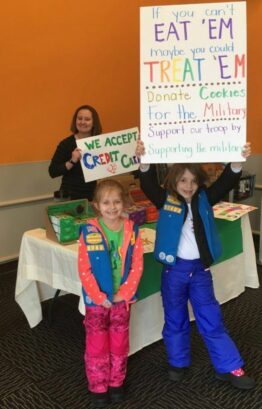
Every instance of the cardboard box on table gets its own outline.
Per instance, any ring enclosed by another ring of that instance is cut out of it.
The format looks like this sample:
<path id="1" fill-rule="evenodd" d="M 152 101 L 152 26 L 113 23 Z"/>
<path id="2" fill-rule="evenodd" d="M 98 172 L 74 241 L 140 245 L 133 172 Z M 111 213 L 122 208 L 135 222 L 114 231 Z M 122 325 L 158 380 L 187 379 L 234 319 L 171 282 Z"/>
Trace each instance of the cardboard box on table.
<path id="1" fill-rule="evenodd" d="M 146 221 L 146 211 L 145 207 L 141 206 L 133 205 L 126 209 L 126 213 L 130 220 L 131 220 L 138 225 L 141 225 L 145 223 Z"/>
<path id="2" fill-rule="evenodd" d="M 59 243 L 63 245 L 70 244 L 78 240 L 80 232 L 80 227 L 86 223 L 87 219 L 94 215 L 92 208 L 89 203 L 87 199 L 79 199 L 79 200 L 60 202 L 47 206 L 45 210 L 45 219 L 46 237 L 49 239 Z"/>
<path id="3" fill-rule="evenodd" d="M 158 218 L 158 211 L 156 207 L 147 198 L 141 188 L 137 187 L 133 187 L 133 188 L 129 190 L 129 195 L 135 205 L 139 208 L 143 208 L 145 213 L 145 222 L 148 223 L 155 222 Z"/>

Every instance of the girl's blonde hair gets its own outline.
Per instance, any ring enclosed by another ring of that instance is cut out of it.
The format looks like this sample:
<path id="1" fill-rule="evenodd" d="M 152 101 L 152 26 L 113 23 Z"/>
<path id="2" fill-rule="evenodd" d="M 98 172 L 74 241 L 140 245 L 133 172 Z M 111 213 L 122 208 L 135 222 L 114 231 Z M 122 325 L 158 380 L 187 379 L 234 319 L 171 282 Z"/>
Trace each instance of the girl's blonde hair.
<path id="1" fill-rule="evenodd" d="M 182 164 L 174 164 L 169 170 L 168 174 L 165 179 L 164 186 L 169 194 L 176 196 L 177 194 L 177 185 L 178 181 L 182 175 L 183 175 L 186 170 L 190 171 L 195 177 L 197 185 L 201 186 L 208 180 L 208 176 L 207 174 L 201 165 L 202 164 L 184 163 L 186 164 L 180 163 Z"/>
<path id="2" fill-rule="evenodd" d="M 118 191 L 121 198 L 124 203 L 124 205 L 127 201 L 126 194 L 124 189 L 122 185 L 117 181 L 113 179 L 107 179 L 98 183 L 94 192 L 94 195 L 93 202 L 97 204 L 101 201 L 102 196 L 105 192 L 105 191 L 109 192 L 114 191 Z"/>

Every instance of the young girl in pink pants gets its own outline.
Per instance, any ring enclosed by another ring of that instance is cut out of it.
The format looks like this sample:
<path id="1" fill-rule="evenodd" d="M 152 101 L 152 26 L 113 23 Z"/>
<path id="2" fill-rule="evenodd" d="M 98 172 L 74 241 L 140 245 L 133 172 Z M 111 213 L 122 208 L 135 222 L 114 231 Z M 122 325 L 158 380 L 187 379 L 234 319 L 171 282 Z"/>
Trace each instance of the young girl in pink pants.
<path id="1" fill-rule="evenodd" d="M 143 252 L 141 240 L 137 226 L 128 218 L 122 217 L 125 205 L 125 195 L 123 187 L 118 182 L 108 179 L 99 183 L 95 191 L 94 205 L 99 217 L 89 220 L 82 230 L 79 242 L 78 263 L 79 274 L 82 284 L 86 313 L 84 322 L 86 331 L 85 365 L 88 382 L 88 388 L 92 395 L 96 407 L 104 407 L 111 402 L 120 402 L 123 398 L 123 383 L 126 375 L 127 361 L 129 346 L 129 330 L 130 304 L 136 301 L 136 292 L 143 270 Z"/>

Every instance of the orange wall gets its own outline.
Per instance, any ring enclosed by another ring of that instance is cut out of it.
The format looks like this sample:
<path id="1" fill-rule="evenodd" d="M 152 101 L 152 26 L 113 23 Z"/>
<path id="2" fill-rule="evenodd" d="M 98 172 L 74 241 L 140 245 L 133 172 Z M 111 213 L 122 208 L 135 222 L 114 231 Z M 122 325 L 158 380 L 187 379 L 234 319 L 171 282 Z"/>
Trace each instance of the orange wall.
<path id="1" fill-rule="evenodd" d="M 139 6 L 198 3 L 202 1 L 134 0 L 97 0 L 93 2 L 86 0 L 14 0 L 10 2 L 4 2 L 1 6 L 0 46 L 2 55 L 0 64 L 1 94 L 2 152 L 0 156 L 0 163 L 11 163 L 44 160 L 50 159 L 57 143 L 64 137 L 68 135 L 71 118 L 76 107 L 86 103 L 95 106 L 100 114 L 104 132 L 108 132 L 139 125 Z M 262 153 L 262 145 L 260 132 L 262 128 L 261 101 L 262 90 L 261 83 L 262 47 L 261 24 L 262 10 L 261 1 L 247 0 L 248 20 L 248 140 L 252 141 L 254 153 Z"/>

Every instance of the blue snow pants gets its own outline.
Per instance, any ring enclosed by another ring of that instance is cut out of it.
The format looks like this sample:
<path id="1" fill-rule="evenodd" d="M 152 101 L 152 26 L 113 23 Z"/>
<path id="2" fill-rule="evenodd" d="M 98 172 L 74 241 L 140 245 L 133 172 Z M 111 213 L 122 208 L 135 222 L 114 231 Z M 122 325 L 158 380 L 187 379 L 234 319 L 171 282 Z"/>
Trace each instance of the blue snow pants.
<path id="1" fill-rule="evenodd" d="M 185 260 L 177 257 L 177 262 L 175 266 L 164 266 L 162 273 L 162 278 L 161 289 L 164 311 L 165 324 L 163 330 L 163 339 L 167 351 L 168 361 L 171 366 L 178 367 L 188 367 L 190 364 L 190 324 L 188 308 L 188 300 L 190 300 L 195 318 L 197 327 L 204 341 L 209 353 L 213 365 L 217 373 L 227 373 L 243 366 L 243 361 L 236 346 L 228 334 L 223 322 L 220 306 L 215 297 L 214 293 L 212 277 L 210 270 L 205 271 L 202 263 L 200 259 L 192 260 Z"/>

